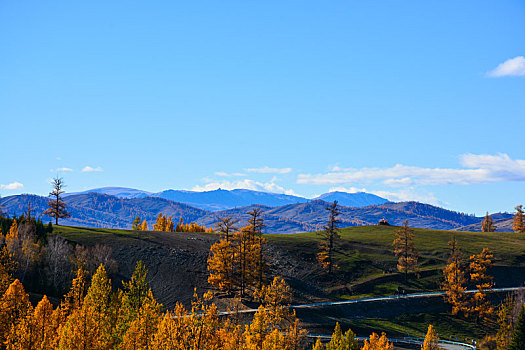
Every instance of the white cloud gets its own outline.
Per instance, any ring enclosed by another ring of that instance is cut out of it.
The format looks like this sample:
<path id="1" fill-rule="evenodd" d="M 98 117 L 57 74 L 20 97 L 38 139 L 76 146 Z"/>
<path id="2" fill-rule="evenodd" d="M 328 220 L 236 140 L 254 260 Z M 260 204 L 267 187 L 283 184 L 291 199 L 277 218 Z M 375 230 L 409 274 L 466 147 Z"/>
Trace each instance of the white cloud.
<path id="1" fill-rule="evenodd" d="M 441 206 L 445 204 L 435 197 L 433 193 L 423 194 L 417 193 L 410 189 L 405 189 L 398 191 L 372 191 L 368 192 L 395 202 L 411 201 L 415 201 L 432 204 L 436 205 Z"/>
<path id="2" fill-rule="evenodd" d="M 220 188 L 225 190 L 242 189 L 247 189 L 257 191 L 261 191 L 273 193 L 280 193 L 292 195 L 296 195 L 292 190 L 284 188 L 273 182 L 260 182 L 249 179 L 244 179 L 237 181 L 215 181 L 207 183 L 203 186 L 199 185 L 196 186 L 191 189 L 193 191 L 210 191 L 215 190 Z"/>
<path id="3" fill-rule="evenodd" d="M 340 187 L 333 187 L 329 189 L 329 192 L 341 192 L 352 193 L 367 192 L 366 188 L 349 187 L 349 188 L 338 186 Z"/>
<path id="4" fill-rule="evenodd" d="M 402 187 L 418 185 L 438 185 L 457 184 L 466 185 L 490 182 L 525 181 L 525 160 L 513 160 L 507 154 L 485 155 L 464 154 L 460 157 L 463 168 L 424 168 L 399 164 L 389 168 L 377 168 L 345 169 L 337 167 L 330 172 L 323 174 L 298 174 L 297 183 L 302 184 L 335 185 L 379 181 L 386 185 L 393 187 Z"/>
<path id="5" fill-rule="evenodd" d="M 217 176 L 226 177 L 237 177 L 246 176 L 246 174 L 240 173 L 234 173 L 218 172 L 213 173 Z"/>
<path id="6" fill-rule="evenodd" d="M 516 76 L 525 76 L 525 56 L 518 56 L 508 60 L 500 64 L 493 70 L 487 73 L 487 76 L 492 77 Z"/>
<path id="7" fill-rule="evenodd" d="M 255 168 L 243 169 L 247 172 L 256 173 L 277 174 L 286 174 L 292 172 L 292 168 L 273 168 L 266 166 L 259 168 Z"/>
<path id="8" fill-rule="evenodd" d="M 23 188 L 23 184 L 18 182 L 14 182 L 6 185 L 2 184 L 0 184 L 0 189 L 7 190 L 16 190 L 21 189 Z"/>
<path id="9" fill-rule="evenodd" d="M 73 171 L 73 169 L 65 167 L 61 167 L 63 168 L 58 168 L 53 170 L 52 168 L 51 171 L 52 172 L 68 172 Z"/>
<path id="10" fill-rule="evenodd" d="M 90 166 L 86 166 L 80 171 L 85 172 L 101 172 L 104 170 L 100 167 L 96 167 L 94 168 Z"/>

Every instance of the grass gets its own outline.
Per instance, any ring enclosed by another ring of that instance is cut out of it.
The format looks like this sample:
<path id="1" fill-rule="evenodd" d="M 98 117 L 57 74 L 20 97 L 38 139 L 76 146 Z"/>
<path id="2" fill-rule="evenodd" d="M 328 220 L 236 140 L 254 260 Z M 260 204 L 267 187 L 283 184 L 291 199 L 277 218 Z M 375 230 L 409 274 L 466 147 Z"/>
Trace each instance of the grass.
<path id="1" fill-rule="evenodd" d="M 124 243 L 128 240 L 136 238 L 138 234 L 145 238 L 150 238 L 153 236 L 147 232 L 140 232 L 128 230 L 116 229 L 91 228 L 85 227 L 60 226 L 53 226 L 53 235 L 59 235 L 70 241 L 81 244 L 91 245 L 98 244 L 103 244 L 108 242 L 108 240 L 115 241 L 120 241 Z"/>
<path id="2" fill-rule="evenodd" d="M 397 227 L 376 225 L 356 227 L 342 229 L 340 233 L 341 239 L 334 256 L 340 267 L 339 273 L 350 278 L 350 282 L 346 284 L 346 289 L 356 291 L 350 295 L 344 292 L 336 296 L 346 298 L 353 297 L 391 295 L 399 286 L 409 292 L 438 290 L 441 277 L 441 271 L 449 256 L 448 241 L 455 236 L 466 258 L 480 252 L 483 248 L 488 247 L 493 251 L 495 259 L 495 265 L 506 266 L 525 266 L 525 235 L 510 233 L 459 232 L 452 231 L 421 229 L 414 229 L 415 245 L 420 254 L 420 268 L 421 278 L 417 279 L 412 277 L 407 283 L 400 279 L 395 268 L 397 260 L 392 251 L 392 244 Z M 319 238 L 316 232 L 284 235 L 267 235 L 268 239 L 275 244 L 291 251 L 300 250 L 302 254 L 316 255 Z M 369 285 L 364 291 L 358 286 Z M 399 278 L 390 278 L 394 276 Z"/>
<path id="3" fill-rule="evenodd" d="M 421 254 L 424 266 L 434 267 L 441 266 L 446 260 L 448 252 L 447 244 L 451 237 L 455 236 L 462 250 L 468 255 L 477 253 L 486 247 L 491 247 L 498 263 L 513 264 L 517 262 L 523 264 L 525 260 L 525 236 L 514 233 L 504 233 L 494 232 L 490 233 L 478 232 L 467 232 L 421 229 L 415 228 L 414 232 L 415 236 L 415 245 Z M 395 231 L 398 227 L 373 225 L 347 228 L 341 229 L 341 248 L 336 256 L 342 264 L 351 263 L 356 257 L 352 254 L 346 254 L 345 246 L 365 246 L 371 250 L 361 254 L 372 258 L 390 262 L 396 261 L 394 256 L 384 256 L 385 251 L 391 252 Z M 285 245 L 314 242 L 319 240 L 317 233 L 298 233 L 300 234 L 277 235 L 267 235 L 270 240 Z"/>
<path id="4" fill-rule="evenodd" d="M 490 323 L 477 324 L 471 320 L 456 317 L 446 313 L 420 313 L 418 314 L 406 314 L 391 319 L 373 318 L 346 321 L 343 325 L 350 328 L 359 334 L 372 330 L 376 332 L 385 332 L 391 337 L 404 337 L 408 336 L 412 337 L 421 338 L 425 336 L 429 323 L 435 327 L 440 339 L 464 342 L 469 342 L 473 339 L 481 339 L 487 334 L 494 334 L 497 330 L 494 324 Z"/>
<path id="5" fill-rule="evenodd" d="M 341 238 L 336 249 L 335 258 L 340 268 L 333 278 L 325 284 L 331 299 L 351 299 L 372 296 L 385 296 L 394 294 L 397 289 L 401 288 L 407 292 L 433 291 L 439 289 L 441 278 L 441 271 L 448 257 L 448 241 L 455 236 L 465 257 L 478 253 L 485 247 L 490 247 L 494 253 L 496 266 L 525 266 L 525 235 L 509 233 L 460 232 L 423 229 L 414 229 L 415 245 L 420 253 L 420 279 L 413 276 L 406 282 L 396 270 L 397 259 L 392 252 L 392 243 L 397 227 L 376 225 L 355 227 L 341 229 Z M 155 240 L 153 232 L 140 232 L 128 230 L 57 226 L 54 232 L 73 242 L 87 245 L 114 243 L 125 244 L 139 237 Z M 271 234 L 265 235 L 269 242 L 290 254 L 298 255 L 306 261 L 314 261 L 318 248 L 319 236 L 316 232 L 293 234 Z"/>
<path id="6" fill-rule="evenodd" d="M 479 252 L 487 246 L 493 251 L 496 265 L 509 269 L 525 266 L 525 235 L 510 233 L 456 232 L 451 231 L 420 229 L 414 229 L 416 247 L 420 253 L 420 266 L 421 278 L 417 279 L 413 276 L 406 282 L 395 269 L 397 260 L 392 251 L 392 243 L 397 227 L 381 226 L 363 226 L 342 229 L 340 233 L 341 238 L 335 256 L 340 268 L 333 278 L 324 279 L 324 288 L 331 291 L 330 299 L 350 299 L 393 295 L 399 286 L 408 292 L 432 291 L 438 289 L 441 278 L 441 270 L 446 262 L 449 252 L 447 244 L 454 234 L 466 258 Z M 355 315 L 342 315 L 335 317 L 325 310 L 316 310 L 319 316 L 334 322 L 338 320 L 343 326 L 352 328 L 358 335 L 367 335 L 372 330 L 378 332 L 385 331 L 391 337 L 412 336 L 423 337 L 429 324 L 434 324 L 442 339 L 481 339 L 486 333 L 494 333 L 494 327 L 488 323 L 480 325 L 437 310 L 429 313 L 419 313 L 415 310 L 410 313 L 395 313 L 385 318 L 370 317 L 360 318 Z M 156 240 L 156 234 L 149 232 L 140 232 L 124 230 L 59 226 L 54 228 L 53 234 L 58 234 L 73 242 L 88 245 L 114 243 L 125 245 L 136 241 L 138 235 L 144 239 Z M 288 254 L 292 254 L 306 261 L 314 262 L 318 247 L 319 237 L 316 232 L 283 235 L 271 234 L 265 235 L 271 245 Z"/>
<path id="7" fill-rule="evenodd" d="M 345 228 L 340 231 L 341 239 L 336 249 L 335 258 L 339 266 L 338 276 L 346 280 L 345 289 L 355 290 L 351 297 L 361 294 L 377 296 L 390 295 L 400 286 L 407 291 L 436 290 L 439 286 L 440 272 L 446 262 L 449 252 L 447 244 L 454 234 L 466 258 L 479 252 L 487 246 L 493 251 L 496 265 L 505 266 L 525 266 L 525 235 L 509 233 L 460 232 L 423 229 L 414 229 L 416 247 L 420 253 L 420 279 L 411 278 L 407 283 L 400 279 L 395 267 L 397 260 L 392 251 L 392 244 L 397 227 L 376 225 Z M 153 238 L 152 233 L 127 230 L 58 226 L 54 230 L 54 234 L 58 234 L 73 242 L 91 245 L 111 241 L 125 244 L 127 240 L 133 240 L 139 235 L 143 238 Z M 297 254 L 313 260 L 318 250 L 319 236 L 316 232 L 293 234 L 265 234 L 270 243 L 293 254 Z M 363 292 L 359 287 L 370 285 Z M 350 297 L 342 293 L 337 297 Z"/>

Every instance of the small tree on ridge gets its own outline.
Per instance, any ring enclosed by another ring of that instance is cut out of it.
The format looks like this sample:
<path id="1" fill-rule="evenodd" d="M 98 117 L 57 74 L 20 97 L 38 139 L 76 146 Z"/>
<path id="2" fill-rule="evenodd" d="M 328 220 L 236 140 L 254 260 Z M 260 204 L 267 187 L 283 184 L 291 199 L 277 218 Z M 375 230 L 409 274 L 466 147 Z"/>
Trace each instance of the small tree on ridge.
<path id="1" fill-rule="evenodd" d="M 66 210 L 67 206 L 61 197 L 64 192 L 63 188 L 65 187 L 63 179 L 58 176 L 52 179 L 53 190 L 48 194 L 55 199 L 48 202 L 48 209 L 42 213 L 45 215 L 48 215 L 55 218 L 55 224 L 58 225 L 59 218 L 70 218 L 70 213 Z"/>
<path id="2" fill-rule="evenodd" d="M 338 225 L 341 221 L 337 218 L 340 214 L 338 203 L 336 200 L 331 205 L 326 207 L 326 210 L 329 211 L 329 216 L 327 224 L 324 226 L 324 230 L 320 234 L 322 237 L 319 246 L 321 251 L 317 254 L 318 260 L 323 268 L 327 269 L 330 275 L 338 266 L 334 261 L 334 249 L 337 242 L 340 238 Z"/>

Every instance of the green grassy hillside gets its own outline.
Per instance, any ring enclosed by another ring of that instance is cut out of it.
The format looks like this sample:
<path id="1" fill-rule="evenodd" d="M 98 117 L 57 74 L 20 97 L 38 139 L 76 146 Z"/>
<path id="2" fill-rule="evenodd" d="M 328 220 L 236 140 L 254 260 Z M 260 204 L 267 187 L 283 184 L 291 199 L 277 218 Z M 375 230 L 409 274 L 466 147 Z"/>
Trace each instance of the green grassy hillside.
<path id="1" fill-rule="evenodd" d="M 266 251 L 271 268 L 270 274 L 283 276 L 294 290 L 294 303 L 324 301 L 345 298 L 392 295 L 399 286 L 409 292 L 421 292 L 439 289 L 442 268 L 448 257 L 447 243 L 454 234 L 466 258 L 488 247 L 494 251 L 496 265 L 492 270 L 497 287 L 522 285 L 525 274 L 525 236 L 512 233 L 459 232 L 421 229 L 415 229 L 415 244 L 421 255 L 421 275 L 419 279 L 412 275 L 406 284 L 402 276 L 396 270 L 396 259 L 392 252 L 392 244 L 396 227 L 382 226 L 363 226 L 343 229 L 335 256 L 341 269 L 331 276 L 327 276 L 316 261 L 319 237 L 316 233 L 305 233 L 285 235 L 266 235 L 268 242 Z M 200 294 L 208 289 L 206 263 L 210 246 L 221 237 L 216 234 L 149 232 L 71 227 L 55 227 L 54 232 L 73 242 L 85 245 L 105 244 L 112 248 L 114 257 L 119 262 L 119 274 L 114 280 L 130 276 L 136 260 L 143 260 L 150 271 L 151 285 L 156 296 L 166 307 L 172 308 L 177 300 L 189 304 L 195 287 Z M 457 325 L 470 323 L 464 320 L 447 315 L 447 309 L 440 298 L 408 305 L 401 303 L 370 305 L 363 307 L 352 306 L 334 309 L 320 309 L 297 314 L 312 332 L 328 333 L 337 319 L 344 326 L 350 326 L 363 336 L 370 330 L 385 331 L 392 336 L 424 334 L 428 322 L 441 322 L 437 329 L 443 336 L 452 337 L 456 336 L 480 338 L 488 331 L 492 331 L 491 325 L 475 325 L 458 329 Z M 220 308 L 225 308 L 232 301 L 220 298 L 215 300 Z"/>
<path id="2" fill-rule="evenodd" d="M 496 268 L 494 270 L 497 285 L 515 285 L 524 281 L 518 280 L 524 276 L 510 273 L 516 269 L 525 268 L 525 237 L 514 233 L 498 233 L 464 232 L 420 229 L 415 229 L 415 244 L 420 253 L 420 279 L 413 278 L 406 285 L 396 270 L 396 258 L 392 252 L 392 243 L 397 227 L 376 225 L 347 228 L 341 230 L 341 239 L 336 249 L 335 257 L 340 268 L 333 276 L 326 276 L 316 263 L 319 237 L 317 233 L 306 233 L 283 235 L 266 235 L 268 242 L 268 253 L 274 274 L 281 274 L 294 279 L 307 279 L 315 284 L 320 293 L 313 293 L 312 298 L 323 298 L 355 297 L 364 295 L 389 295 L 400 285 L 410 291 L 434 290 L 438 288 L 440 271 L 448 258 L 447 242 L 455 236 L 466 258 L 488 246 L 494 252 Z M 202 234 L 146 232 L 61 226 L 56 228 L 54 233 L 62 236 L 71 241 L 86 245 L 105 244 L 121 249 L 125 247 L 133 248 L 139 241 L 163 243 L 168 246 L 183 238 L 207 237 L 207 243 L 194 247 L 194 252 L 206 256 L 210 245 L 218 239 L 217 235 Z M 126 260 L 120 259 L 120 264 L 127 264 Z M 202 265 L 203 273 L 207 270 Z"/>

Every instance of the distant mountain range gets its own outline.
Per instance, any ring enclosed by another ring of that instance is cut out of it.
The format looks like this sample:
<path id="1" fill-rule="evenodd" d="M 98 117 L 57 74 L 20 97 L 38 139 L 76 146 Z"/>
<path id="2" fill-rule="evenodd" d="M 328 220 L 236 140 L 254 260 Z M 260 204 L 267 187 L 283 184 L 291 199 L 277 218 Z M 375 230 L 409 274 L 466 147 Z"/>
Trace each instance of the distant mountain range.
<path id="1" fill-rule="evenodd" d="M 297 196 L 241 189 L 227 190 L 220 189 L 202 192 L 181 190 L 167 190 L 155 193 L 135 189 L 120 187 L 104 187 L 75 193 L 65 194 L 68 196 L 91 193 L 107 194 L 121 198 L 125 198 L 129 199 L 134 198 L 157 197 L 166 199 L 177 202 L 184 203 L 197 208 L 210 211 L 217 211 L 253 205 L 255 204 L 274 207 L 290 204 L 305 203 L 311 201 L 309 199 Z M 387 203 L 388 200 L 372 194 L 362 192 L 356 193 L 334 192 L 330 192 L 315 198 L 313 200 L 320 199 L 331 202 L 337 200 L 341 206 L 358 207 Z"/>
<path id="2" fill-rule="evenodd" d="M 299 197 L 272 194 L 246 190 L 221 190 L 204 192 L 202 197 L 196 195 L 197 192 L 183 191 L 165 191 L 158 194 L 153 194 L 143 191 L 119 188 L 106 188 L 66 195 L 64 199 L 71 213 L 71 218 L 60 221 L 65 225 L 129 229 L 134 218 L 138 216 L 146 220 L 151 228 L 157 216 L 161 212 L 177 221 L 180 217 L 186 222 L 194 221 L 209 227 L 216 223 L 218 217 L 231 216 L 240 220 L 239 226 L 245 225 L 248 217 L 247 212 L 257 206 L 263 210 L 267 233 L 291 233 L 321 230 L 327 219 L 326 207 L 329 203 L 321 199 L 309 200 Z M 404 220 L 408 220 L 411 227 L 451 230 L 460 229 L 479 230 L 482 218 L 448 210 L 427 204 L 412 202 L 393 203 L 367 193 L 353 194 L 335 192 L 319 196 L 330 201 L 337 199 L 342 204 L 340 217 L 342 227 L 377 224 L 382 218 L 386 219 L 393 225 L 401 225 Z M 5 212 L 9 215 L 24 213 L 29 203 L 35 210 L 35 215 L 40 216 L 47 207 L 48 197 L 25 194 L 0 198 L 0 204 L 5 205 Z M 205 210 L 189 204 L 205 205 L 204 198 L 209 198 L 212 207 L 233 206 L 239 203 L 251 203 L 244 206 L 232 207 L 221 210 Z M 496 222 L 509 220 L 510 214 L 494 214 Z M 160 197 L 161 194 L 188 201 L 183 203 Z M 361 206 L 366 200 L 383 202 L 378 204 Z M 499 230 L 505 230 L 506 226 L 500 226 Z M 348 207 L 343 203 L 353 203 Z M 44 216 L 46 222 L 50 219 Z"/>

